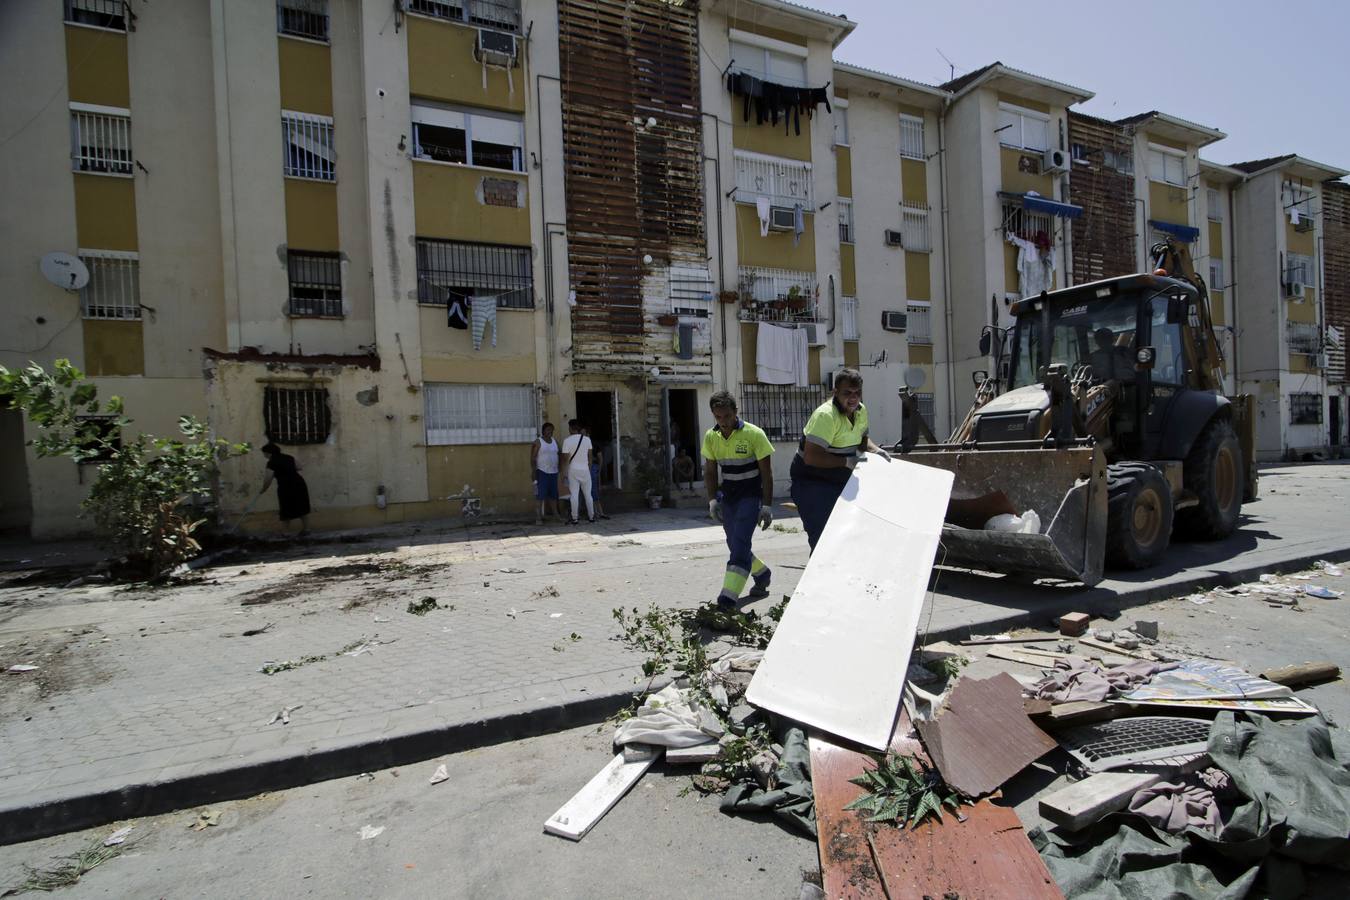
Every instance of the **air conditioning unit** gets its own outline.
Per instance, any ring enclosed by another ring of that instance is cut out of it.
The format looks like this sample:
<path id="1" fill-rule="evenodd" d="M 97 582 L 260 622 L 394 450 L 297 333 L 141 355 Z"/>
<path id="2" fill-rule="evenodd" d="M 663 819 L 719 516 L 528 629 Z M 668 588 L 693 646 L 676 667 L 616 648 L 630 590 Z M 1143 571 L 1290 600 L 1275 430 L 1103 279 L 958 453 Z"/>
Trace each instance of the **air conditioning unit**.
<path id="1" fill-rule="evenodd" d="M 885 232 L 885 243 L 887 246 L 904 247 L 902 231 L 886 229 Z"/>
<path id="2" fill-rule="evenodd" d="M 1044 151 L 1042 162 L 1043 171 L 1047 173 L 1057 173 L 1069 171 L 1070 163 L 1069 154 L 1059 149 L 1049 149 Z"/>
<path id="3" fill-rule="evenodd" d="M 794 207 L 775 206 L 770 208 L 769 225 L 770 230 L 781 231 L 794 231 L 796 218 Z"/>
<path id="4" fill-rule="evenodd" d="M 825 325 L 815 323 L 803 325 L 807 333 L 807 338 L 808 346 L 815 347 L 822 347 L 826 345 L 827 341 L 827 335 Z"/>
<path id="5" fill-rule="evenodd" d="M 1305 298 L 1305 286 L 1301 283 L 1286 283 L 1283 287 L 1285 299 L 1301 301 Z"/>
<path id="6" fill-rule="evenodd" d="M 884 330 L 896 332 L 905 332 L 907 329 L 907 313 L 900 311 L 883 311 L 882 316 L 882 326 Z"/>
<path id="7" fill-rule="evenodd" d="M 1319 352 L 1317 353 L 1308 354 L 1308 361 L 1310 368 L 1320 370 L 1326 369 L 1327 363 L 1326 353 Z"/>
<path id="8" fill-rule="evenodd" d="M 477 42 L 475 55 L 478 60 L 491 64 L 506 66 L 514 66 L 517 58 L 517 43 L 516 36 L 510 33 L 485 29 L 479 29 L 477 33 Z"/>

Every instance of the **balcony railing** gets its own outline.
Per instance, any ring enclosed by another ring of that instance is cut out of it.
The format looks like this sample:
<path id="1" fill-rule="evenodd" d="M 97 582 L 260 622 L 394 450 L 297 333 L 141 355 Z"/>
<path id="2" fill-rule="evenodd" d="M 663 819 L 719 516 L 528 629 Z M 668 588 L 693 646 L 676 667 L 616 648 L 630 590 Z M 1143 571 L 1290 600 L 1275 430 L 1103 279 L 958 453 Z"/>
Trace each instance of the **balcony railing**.
<path id="1" fill-rule="evenodd" d="M 738 288 L 741 303 L 739 318 L 743 321 L 818 322 L 818 289 L 815 272 L 759 267 L 742 266 L 739 271 Z"/>
<path id="2" fill-rule="evenodd" d="M 1295 322 L 1286 322 L 1286 339 L 1291 352 L 1307 354 L 1316 354 L 1322 350 L 1322 343 L 1318 328 L 1315 324 Z"/>

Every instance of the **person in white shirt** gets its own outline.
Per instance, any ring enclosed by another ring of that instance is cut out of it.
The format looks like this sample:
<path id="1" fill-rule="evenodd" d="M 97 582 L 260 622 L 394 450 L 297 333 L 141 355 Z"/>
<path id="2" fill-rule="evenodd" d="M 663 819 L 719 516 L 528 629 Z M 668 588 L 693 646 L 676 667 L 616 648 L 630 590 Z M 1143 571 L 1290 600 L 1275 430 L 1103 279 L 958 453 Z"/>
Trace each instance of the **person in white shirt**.
<path id="1" fill-rule="evenodd" d="M 543 524 L 546 508 L 551 502 L 552 508 L 551 515 L 561 518 L 558 487 L 560 452 L 558 444 L 554 438 L 554 424 L 545 422 L 542 426 L 540 436 L 533 443 L 531 449 L 531 458 L 537 504 L 536 524 Z"/>
<path id="2" fill-rule="evenodd" d="M 561 447 L 561 456 L 565 463 L 569 492 L 571 515 L 568 524 L 577 524 L 578 520 L 580 496 L 584 498 L 587 510 L 589 522 L 594 523 L 595 518 L 594 502 L 591 495 L 591 482 L 590 461 L 593 448 L 590 438 L 581 433 L 581 424 L 576 418 L 568 421 L 569 435 Z"/>

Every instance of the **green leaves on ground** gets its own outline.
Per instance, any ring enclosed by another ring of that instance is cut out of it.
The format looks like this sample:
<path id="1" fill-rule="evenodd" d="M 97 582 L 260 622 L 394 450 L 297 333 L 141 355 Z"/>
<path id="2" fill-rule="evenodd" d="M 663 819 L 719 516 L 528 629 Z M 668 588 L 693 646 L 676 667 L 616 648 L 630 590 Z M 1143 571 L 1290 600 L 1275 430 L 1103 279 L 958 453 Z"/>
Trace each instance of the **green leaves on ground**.
<path id="1" fill-rule="evenodd" d="M 893 822 L 899 827 L 916 826 L 931 814 L 940 820 L 943 806 L 957 812 L 963 799 L 941 779 L 937 771 L 920 763 L 917 769 L 910 758 L 889 754 L 878 761 L 875 767 L 850 781 L 867 789 L 868 793 L 846 805 L 845 809 L 862 811 L 869 814 L 868 822 Z M 958 812 L 957 820 L 964 820 Z"/>
<path id="2" fill-rule="evenodd" d="M 60 888 L 76 884 L 88 871 L 120 855 L 131 844 L 116 844 L 112 846 L 105 846 L 102 838 L 96 838 L 90 845 L 69 856 L 58 858 L 56 865 L 40 870 L 25 865 L 26 875 L 23 881 L 1 892 L 0 896 L 18 895 L 30 891 L 50 892 Z"/>

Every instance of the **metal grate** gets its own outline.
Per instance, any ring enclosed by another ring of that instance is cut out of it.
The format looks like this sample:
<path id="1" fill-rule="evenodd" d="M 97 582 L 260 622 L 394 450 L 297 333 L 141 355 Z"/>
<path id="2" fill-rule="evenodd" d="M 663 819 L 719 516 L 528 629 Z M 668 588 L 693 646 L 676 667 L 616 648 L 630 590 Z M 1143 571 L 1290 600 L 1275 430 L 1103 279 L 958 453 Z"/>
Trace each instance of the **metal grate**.
<path id="1" fill-rule="evenodd" d="M 80 24 L 89 25 L 122 31 L 126 31 L 125 3 L 121 0 L 65 0 L 65 21 Z"/>
<path id="2" fill-rule="evenodd" d="M 839 239 L 841 243 L 855 243 L 855 230 L 853 212 L 853 202 L 851 198 L 838 198 L 839 218 Z"/>
<path id="3" fill-rule="evenodd" d="M 425 384 L 424 389 L 426 416 L 426 440 L 428 445 L 446 445 L 528 443 L 536 438 L 538 426 L 537 389 L 530 385 Z"/>
<path id="4" fill-rule="evenodd" d="M 859 303 L 856 297 L 843 296 L 841 300 L 841 321 L 842 339 L 846 341 L 860 341 L 860 335 L 858 324 Z"/>
<path id="5" fill-rule="evenodd" d="M 1090 771 L 1102 771 L 1128 765 L 1147 763 L 1206 751 L 1211 724 L 1210 720 L 1176 717 L 1140 716 L 1069 729 L 1059 735 L 1059 742 Z"/>
<path id="6" fill-rule="evenodd" d="M 126 115 L 73 108 L 71 115 L 72 158 L 74 171 L 119 174 L 132 174 L 133 168 L 130 134 L 130 117 Z"/>
<path id="7" fill-rule="evenodd" d="M 1299 284 L 1310 287 L 1315 286 L 1316 282 L 1316 261 L 1312 255 L 1288 253 L 1284 282 L 1290 285 Z"/>
<path id="8" fill-rule="evenodd" d="M 519 32 L 521 19 L 520 4 L 517 0 L 409 0 L 408 11 L 443 19 L 461 22 L 508 32 Z M 465 9 L 466 2 L 468 11 L 466 19 Z"/>
<path id="9" fill-rule="evenodd" d="M 931 252 L 932 248 L 930 229 L 930 207 L 926 204 L 902 202 L 901 207 L 902 219 L 901 226 L 903 246 L 906 251 Z"/>
<path id="10" fill-rule="evenodd" d="M 335 163 L 333 121 L 331 117 L 283 110 L 282 117 L 284 172 L 285 176 L 331 181 L 335 180 Z"/>
<path id="11" fill-rule="evenodd" d="M 1290 351 L 1298 353 L 1311 354 L 1320 352 L 1322 348 L 1322 342 L 1317 324 L 1286 321 L 1286 337 Z"/>
<path id="12" fill-rule="evenodd" d="M 815 273 L 804 271 L 759 267 L 740 266 L 739 271 L 738 286 L 741 302 L 740 319 L 744 321 L 767 321 L 810 322 L 817 321 L 816 299 L 818 290 Z"/>
<path id="13" fill-rule="evenodd" d="M 790 385 L 770 385 L 741 383 L 739 405 L 743 419 L 759 426 L 771 440 L 780 442 L 799 440 L 802 436 L 802 430 L 811 413 L 827 399 L 828 394 L 824 387 L 816 385 L 803 388 Z"/>
<path id="14" fill-rule="evenodd" d="M 277 27 L 280 34 L 307 38 L 327 42 L 329 38 L 329 21 L 327 0 L 277 0 Z"/>
<path id="15" fill-rule="evenodd" d="M 322 317 L 339 317 L 343 316 L 340 254 L 334 253 L 287 250 L 289 290 L 289 314 L 293 316 Z"/>
<path id="16" fill-rule="evenodd" d="M 451 299 L 496 295 L 498 308 L 533 308 L 534 302 L 530 248 L 515 247 L 418 238 L 416 243 L 419 304 L 447 305 Z"/>
<path id="17" fill-rule="evenodd" d="M 1291 424 L 1322 424 L 1322 395 L 1315 393 L 1290 393 L 1289 398 Z"/>
<path id="18" fill-rule="evenodd" d="M 331 414 L 328 404 L 328 391 L 324 388 L 291 388 L 265 387 L 263 408 L 265 434 L 273 443 L 291 445 L 318 444 L 327 442 L 331 429 Z"/>
<path id="19" fill-rule="evenodd" d="M 771 205 L 786 207 L 803 206 L 806 211 L 812 212 L 812 170 L 811 163 L 737 150 L 735 154 L 736 174 L 736 202 L 754 204 L 759 197 L 768 198 Z"/>
<path id="20" fill-rule="evenodd" d="M 1015 235 L 1025 240 L 1033 241 L 1040 232 L 1053 238 L 1054 232 L 1054 217 L 1047 213 L 1029 211 L 1023 208 L 1020 202 L 1009 203 L 1005 201 L 1002 205 L 1002 214 L 1003 230 L 1005 235 Z"/>
<path id="21" fill-rule="evenodd" d="M 924 140 L 923 119 L 913 116 L 901 114 L 899 119 L 900 131 L 899 151 L 901 156 L 914 159 L 922 160 L 926 159 Z"/>
<path id="22" fill-rule="evenodd" d="M 906 327 L 909 344 L 932 344 L 931 317 L 931 305 L 910 303 L 907 307 L 906 314 Z"/>
<path id="23" fill-rule="evenodd" d="M 935 398 L 933 393 L 916 393 L 914 396 L 916 403 L 918 414 L 931 431 L 935 429 L 934 421 L 935 413 Z"/>
<path id="24" fill-rule="evenodd" d="M 671 312 L 676 315 L 693 316 L 704 318 L 709 317 L 713 299 L 712 293 L 714 284 L 707 266 L 696 266 L 673 264 L 669 268 L 669 288 L 671 303 Z"/>
<path id="25" fill-rule="evenodd" d="M 141 307 L 139 297 L 139 272 L 138 253 L 130 252 L 79 249 L 78 254 L 90 272 L 89 283 L 80 290 L 82 316 L 87 319 L 124 320 L 141 318 Z"/>

